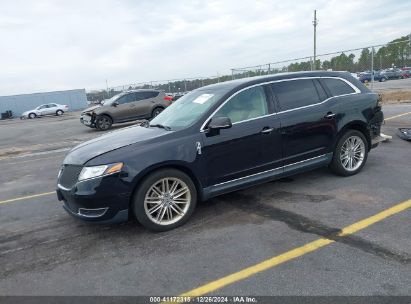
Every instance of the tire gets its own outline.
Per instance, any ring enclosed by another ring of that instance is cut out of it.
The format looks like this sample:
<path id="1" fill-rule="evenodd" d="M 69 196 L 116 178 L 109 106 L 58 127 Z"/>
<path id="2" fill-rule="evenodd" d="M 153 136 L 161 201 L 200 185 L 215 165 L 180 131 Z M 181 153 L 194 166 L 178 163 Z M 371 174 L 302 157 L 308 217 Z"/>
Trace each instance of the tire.
<path id="1" fill-rule="evenodd" d="M 28 115 L 29 119 L 33 119 L 37 117 L 38 116 L 34 113 L 31 113 Z"/>
<path id="2" fill-rule="evenodd" d="M 112 126 L 113 121 L 112 121 L 111 117 L 110 117 L 106 115 L 101 115 L 96 118 L 96 126 L 97 130 L 101 131 L 105 131 L 110 129 Z"/>
<path id="3" fill-rule="evenodd" d="M 56 116 L 60 116 L 63 115 L 64 112 L 61 110 L 57 110 L 56 112 Z"/>
<path id="4" fill-rule="evenodd" d="M 350 129 L 339 139 L 337 144 L 334 150 L 333 157 L 332 161 L 330 165 L 330 169 L 336 174 L 342 176 L 349 176 L 354 175 L 361 171 L 367 160 L 369 147 L 368 148 L 368 143 L 363 133 L 359 131 Z M 357 143 L 359 146 L 352 151 L 349 150 L 353 147 L 357 146 Z"/>
<path id="5" fill-rule="evenodd" d="M 151 118 L 153 118 L 160 114 L 164 109 L 160 107 L 156 107 L 158 108 L 155 108 L 152 112 Z"/>
<path id="6" fill-rule="evenodd" d="M 150 230 L 159 232 L 173 229 L 186 223 L 191 216 L 195 208 L 197 201 L 197 191 L 193 182 L 189 176 L 181 171 L 173 169 L 161 169 L 152 173 L 144 179 L 135 192 L 131 206 L 136 219 L 145 227 Z M 177 203 L 173 198 L 179 200 Z M 178 197 L 175 196 L 177 192 Z"/>

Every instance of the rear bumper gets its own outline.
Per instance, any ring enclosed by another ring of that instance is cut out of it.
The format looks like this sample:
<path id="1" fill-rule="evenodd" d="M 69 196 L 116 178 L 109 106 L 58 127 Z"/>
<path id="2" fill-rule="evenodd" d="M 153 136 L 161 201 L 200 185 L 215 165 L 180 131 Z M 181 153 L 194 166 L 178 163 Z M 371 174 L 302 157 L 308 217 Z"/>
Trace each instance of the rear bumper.
<path id="1" fill-rule="evenodd" d="M 377 147 L 379 143 L 385 140 L 387 139 L 381 136 L 381 127 L 383 123 L 384 119 L 384 115 L 382 111 L 380 110 L 376 112 L 369 124 L 369 128 L 371 140 L 371 149 Z"/>

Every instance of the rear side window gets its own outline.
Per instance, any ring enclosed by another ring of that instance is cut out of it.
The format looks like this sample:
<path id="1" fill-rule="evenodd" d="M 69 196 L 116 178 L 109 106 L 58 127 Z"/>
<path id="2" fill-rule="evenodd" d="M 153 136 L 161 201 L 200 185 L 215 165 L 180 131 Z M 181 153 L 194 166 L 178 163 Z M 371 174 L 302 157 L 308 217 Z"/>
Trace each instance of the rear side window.
<path id="1" fill-rule="evenodd" d="M 136 93 L 137 97 L 137 100 L 141 100 L 157 97 L 159 94 L 159 92 L 151 91 L 148 91 L 144 92 L 138 92 Z"/>
<path id="2" fill-rule="evenodd" d="M 303 79 L 299 80 L 285 81 L 272 84 L 272 88 L 278 99 L 280 105 L 281 111 L 284 111 L 301 107 L 312 105 L 320 102 L 320 98 L 318 94 L 315 86 L 313 80 L 309 79 Z"/>
<path id="3" fill-rule="evenodd" d="M 329 90 L 332 96 L 336 96 L 341 95 L 355 93 L 355 90 L 345 82 L 339 79 L 327 78 L 325 78 L 321 80 Z"/>

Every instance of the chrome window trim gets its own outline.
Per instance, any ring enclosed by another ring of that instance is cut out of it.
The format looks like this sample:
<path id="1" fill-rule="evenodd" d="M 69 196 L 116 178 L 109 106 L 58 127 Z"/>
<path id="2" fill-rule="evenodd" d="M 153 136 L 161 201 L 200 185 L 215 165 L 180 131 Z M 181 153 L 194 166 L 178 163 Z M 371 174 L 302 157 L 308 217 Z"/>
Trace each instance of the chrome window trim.
<path id="1" fill-rule="evenodd" d="M 257 86 L 261 86 L 274 83 L 289 81 L 301 80 L 308 79 L 337 79 L 341 80 L 349 85 L 355 92 L 351 93 L 332 96 L 318 103 L 301 107 L 291 109 L 274 113 L 269 114 L 233 123 L 233 125 L 254 120 L 279 114 L 293 111 L 310 107 L 316 106 L 324 103 L 328 101 L 333 98 L 357 94 L 361 93 L 361 90 L 353 84 L 347 80 L 341 77 L 323 76 L 317 76 L 313 77 L 299 77 L 287 79 L 283 79 L 270 81 L 251 85 L 240 90 L 236 92 L 228 98 L 205 120 L 200 129 L 200 132 L 205 132 L 205 126 L 214 115 L 230 100 L 238 94 L 246 90 Z"/>

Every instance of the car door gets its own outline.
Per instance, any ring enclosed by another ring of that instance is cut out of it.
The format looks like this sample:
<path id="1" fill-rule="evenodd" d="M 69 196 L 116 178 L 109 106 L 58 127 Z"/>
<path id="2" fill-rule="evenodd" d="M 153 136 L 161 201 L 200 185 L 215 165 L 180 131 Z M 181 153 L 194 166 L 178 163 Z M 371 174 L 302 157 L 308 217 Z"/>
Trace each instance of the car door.
<path id="1" fill-rule="evenodd" d="M 151 117 L 151 111 L 152 111 L 155 98 L 154 97 L 159 94 L 153 91 L 142 91 L 140 92 L 136 92 L 136 99 L 134 103 L 133 116 L 136 118 L 147 118 Z"/>
<path id="2" fill-rule="evenodd" d="M 58 108 L 56 104 L 48 104 L 45 113 L 47 115 L 55 114 Z"/>
<path id="3" fill-rule="evenodd" d="M 325 101 L 328 97 L 325 91 L 317 79 L 296 79 L 276 82 L 270 85 L 276 97 L 279 108 L 278 116 L 281 124 L 281 141 L 285 167 L 324 157 L 330 150 L 335 139 L 337 130 L 336 121 L 339 113 L 335 113 L 328 105 Z"/>
<path id="4" fill-rule="evenodd" d="M 40 116 L 48 114 L 47 113 L 48 107 L 47 103 L 46 105 L 42 105 L 40 106 L 36 109 L 37 111 L 37 113 L 36 114 Z"/>
<path id="5" fill-rule="evenodd" d="M 113 106 L 110 110 L 110 114 L 111 114 L 114 120 L 114 122 L 120 122 L 129 120 L 133 115 L 133 109 L 135 105 L 133 103 L 135 100 L 135 93 L 129 93 L 122 96 L 115 101 L 117 105 Z"/>
<path id="6" fill-rule="evenodd" d="M 280 123 L 274 112 L 273 105 L 267 97 L 267 89 L 262 86 L 256 86 L 241 91 L 228 98 L 225 102 L 215 113 L 211 118 L 220 117 L 229 117 L 232 123 L 232 127 L 227 129 L 221 129 L 218 134 L 211 134 L 206 127 L 203 136 L 203 145 L 202 152 L 204 159 L 205 170 L 207 173 L 207 186 L 229 185 L 238 182 L 244 182 L 248 178 L 256 178 L 259 173 L 278 167 L 279 173 L 282 169 L 281 157 L 282 159 L 281 148 Z"/>

